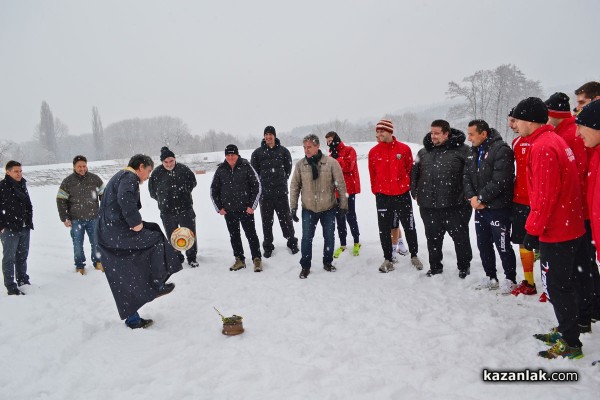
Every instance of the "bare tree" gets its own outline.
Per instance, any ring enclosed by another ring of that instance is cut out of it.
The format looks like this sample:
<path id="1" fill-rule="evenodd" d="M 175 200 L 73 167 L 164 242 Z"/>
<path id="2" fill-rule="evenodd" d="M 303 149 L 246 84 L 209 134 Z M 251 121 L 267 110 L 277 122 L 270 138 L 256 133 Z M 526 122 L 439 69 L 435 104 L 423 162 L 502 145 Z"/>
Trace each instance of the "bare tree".
<path id="1" fill-rule="evenodd" d="M 42 146 L 46 151 L 46 159 L 50 159 L 51 163 L 56 157 L 56 134 L 54 117 L 48 104 L 43 100 L 40 113 L 40 122 L 37 128 L 37 135 Z"/>
<path id="2" fill-rule="evenodd" d="M 92 132 L 95 151 L 95 155 L 98 160 L 104 159 L 104 132 L 101 119 L 97 107 L 95 105 L 92 109 Z"/>

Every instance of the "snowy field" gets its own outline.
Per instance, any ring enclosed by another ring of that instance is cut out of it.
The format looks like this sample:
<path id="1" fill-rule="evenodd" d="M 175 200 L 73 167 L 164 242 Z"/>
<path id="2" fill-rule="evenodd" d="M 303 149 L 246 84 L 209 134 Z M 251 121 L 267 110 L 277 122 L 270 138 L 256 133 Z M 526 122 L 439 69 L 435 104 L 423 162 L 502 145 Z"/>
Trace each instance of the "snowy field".
<path id="1" fill-rule="evenodd" d="M 532 338 L 532 334 L 547 331 L 556 324 L 551 305 L 539 303 L 536 297 L 499 296 L 494 292 L 473 290 L 484 273 L 478 256 L 473 225 L 470 233 L 475 256 L 467 280 L 458 279 L 453 243 L 446 236 L 444 256 L 445 272 L 430 279 L 424 276 L 428 268 L 426 243 L 422 221 L 415 205 L 421 259 L 425 265 L 424 271 L 415 271 L 408 257 L 401 259 L 393 273 L 382 274 L 377 271 L 383 259 L 379 242 L 374 197 L 370 192 L 366 155 L 374 143 L 357 144 L 363 193 L 356 197 L 362 247 L 359 258 L 346 252 L 335 262 L 337 273 L 326 273 L 321 267 L 322 234 L 319 228 L 313 246 L 314 262 L 309 279 L 298 280 L 300 255 L 289 254 L 277 222 L 274 229 L 276 250 L 271 258 L 264 260 L 264 273 L 254 273 L 251 268 L 230 273 L 233 257 L 224 219 L 215 212 L 208 194 L 213 172 L 197 176 L 198 186 L 194 192 L 197 217 L 200 267 L 192 270 L 187 266 L 171 279 L 177 286 L 174 292 L 143 307 L 139 314 L 156 322 L 148 329 L 131 331 L 120 320 L 104 274 L 89 268 L 86 277 L 74 272 L 72 247 L 68 229 L 59 221 L 55 200 L 58 185 L 30 187 L 36 229 L 32 232 L 29 267 L 32 285 L 23 288 L 27 296 L 0 296 L 0 399 L 107 399 L 579 399 L 598 399 L 600 384 L 600 365 L 591 366 L 592 361 L 600 358 L 600 324 L 594 324 L 594 333 L 582 336 L 585 357 L 579 360 L 543 360 L 536 353 L 548 347 Z M 482 368 L 498 370 L 543 369 L 547 371 L 577 371 L 578 383 L 483 383 Z M 213 306 L 226 315 L 242 314 L 246 333 L 231 338 L 221 334 L 221 321 Z M 143 219 L 160 222 L 158 208 L 142 185 Z M 301 147 L 293 147 L 293 158 L 302 157 Z M 260 215 L 257 211 L 257 230 L 262 240 Z M 297 237 L 301 237 L 301 224 L 295 223 Z M 518 260 L 518 278 L 522 280 L 522 269 Z M 539 283 L 539 266 L 536 262 L 536 279 Z M 244 238 L 247 257 L 250 251 Z M 420 146 L 413 145 L 414 155 Z"/>

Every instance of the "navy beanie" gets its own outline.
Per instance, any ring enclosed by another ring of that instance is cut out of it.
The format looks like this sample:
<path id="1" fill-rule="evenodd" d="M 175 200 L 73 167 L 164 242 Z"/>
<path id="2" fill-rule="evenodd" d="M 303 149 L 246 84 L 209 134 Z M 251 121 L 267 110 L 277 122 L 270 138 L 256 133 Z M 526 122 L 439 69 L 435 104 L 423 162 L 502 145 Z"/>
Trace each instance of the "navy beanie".
<path id="1" fill-rule="evenodd" d="M 516 119 L 537 123 L 546 124 L 548 120 L 548 110 L 546 105 L 540 98 L 534 97 L 530 97 L 519 102 L 517 106 L 513 110 L 513 117 Z"/>
<path id="2" fill-rule="evenodd" d="M 595 100 L 583 107 L 580 113 L 577 115 L 575 123 L 595 130 L 600 130 L 600 100 Z"/>
<path id="3" fill-rule="evenodd" d="M 170 157 L 171 157 L 175 158 L 175 154 L 167 147 L 166 146 L 161 148 L 161 152 L 160 157 L 161 162 Z"/>

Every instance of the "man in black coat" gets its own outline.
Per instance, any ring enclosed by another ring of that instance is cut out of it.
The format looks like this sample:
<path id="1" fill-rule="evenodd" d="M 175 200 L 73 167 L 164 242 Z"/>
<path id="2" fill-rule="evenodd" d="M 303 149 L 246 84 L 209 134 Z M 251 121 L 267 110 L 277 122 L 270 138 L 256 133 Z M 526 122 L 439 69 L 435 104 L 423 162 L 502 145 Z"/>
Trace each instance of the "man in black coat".
<path id="1" fill-rule="evenodd" d="M 186 165 L 176 162 L 175 154 L 167 147 L 162 147 L 160 158 L 162 165 L 156 168 L 149 179 L 149 193 L 153 199 L 157 200 L 161 218 L 167 236 L 168 238 L 177 227 L 187 227 L 196 235 L 196 217 L 193 207 L 192 191 L 196 187 L 197 183 L 195 175 Z M 188 263 L 192 268 L 198 267 L 197 256 L 197 241 L 194 241 L 193 246 L 186 251 Z M 184 261 L 183 253 L 177 253 L 180 261 Z"/>
<path id="2" fill-rule="evenodd" d="M 471 205 L 464 199 L 463 184 L 463 175 L 465 163 L 470 153 L 469 147 L 465 145 L 465 135 L 462 131 L 451 128 L 448 122 L 444 120 L 434 120 L 431 125 L 431 132 L 426 135 L 423 141 L 424 148 L 419 151 L 411 172 L 411 192 L 413 197 L 418 203 L 425 230 L 428 245 L 430 269 L 426 275 L 430 277 L 443 272 L 443 241 L 446 231 L 450 235 L 454 242 L 459 273 L 459 277 L 463 279 L 470 273 L 470 263 L 472 259 L 472 253 L 469 235 L 469 222 L 472 212 Z"/>
<path id="3" fill-rule="evenodd" d="M 254 212 L 258 205 L 261 192 L 261 186 L 257 173 L 246 159 L 240 157 L 237 146 L 230 144 L 225 148 L 225 161 L 219 165 L 215 172 L 211 186 L 211 198 L 217 212 L 225 218 L 235 259 L 234 264 L 230 267 L 230 271 L 237 271 L 246 267 L 243 247 L 240 234 L 240 223 L 249 242 L 255 272 L 262 272 L 262 266 L 260 244 L 255 228 Z"/>
<path id="4" fill-rule="evenodd" d="M 510 241 L 511 221 L 511 206 L 513 194 L 513 184 L 515 175 L 514 158 L 512 150 L 502 139 L 499 133 L 482 120 L 474 120 L 468 123 L 468 140 L 472 143 L 471 154 L 468 158 L 464 174 L 464 187 L 465 197 L 470 203 L 475 212 L 475 224 L 478 248 L 486 276 L 478 287 L 482 289 L 486 288 L 492 290 L 498 289 L 499 285 L 496 270 L 496 256 L 494 252 L 494 243 L 500 256 L 504 271 L 505 279 L 500 290 L 504 294 L 509 294 L 516 286 L 516 257 Z"/>
<path id="5" fill-rule="evenodd" d="M 114 175 L 107 184 L 99 212 L 97 231 L 98 245 L 107 278 L 121 318 L 125 320 L 125 324 L 132 329 L 144 328 L 152 324 L 152 320 L 140 318 L 137 310 L 145 304 L 163 295 L 170 293 L 176 285 L 165 282 L 174 273 L 183 269 L 175 251 L 156 223 L 143 222 L 139 210 L 141 206 L 139 185 L 148 179 L 154 165 L 152 160 L 148 155 L 138 154 L 130 159 L 128 167 Z"/>
<path id="6" fill-rule="evenodd" d="M 33 228 L 32 217 L 32 206 L 25 180 L 22 175 L 22 166 L 19 162 L 10 160 L 5 166 L 6 176 L 0 183 L 0 237 L 3 249 L 2 270 L 3 268 L 4 283 L 9 295 L 25 295 L 18 287 L 30 284 L 27 272 L 27 261 L 30 239 L 30 232 Z M 14 281 L 16 271 L 16 283 Z"/>
<path id="7" fill-rule="evenodd" d="M 277 215 L 283 235 L 287 240 L 287 245 L 293 254 L 298 252 L 298 241 L 296 237 L 291 217 L 288 196 L 288 180 L 291 174 L 292 166 L 292 159 L 289 150 L 280 144 L 280 140 L 276 138 L 276 132 L 274 126 L 267 126 L 264 131 L 264 137 L 259 148 L 254 151 L 251 156 L 251 164 L 260 177 L 262 192 L 260 200 L 260 207 L 264 239 L 263 241 L 264 257 L 269 258 L 274 250 L 273 239 L 273 233 L 274 211 Z"/>

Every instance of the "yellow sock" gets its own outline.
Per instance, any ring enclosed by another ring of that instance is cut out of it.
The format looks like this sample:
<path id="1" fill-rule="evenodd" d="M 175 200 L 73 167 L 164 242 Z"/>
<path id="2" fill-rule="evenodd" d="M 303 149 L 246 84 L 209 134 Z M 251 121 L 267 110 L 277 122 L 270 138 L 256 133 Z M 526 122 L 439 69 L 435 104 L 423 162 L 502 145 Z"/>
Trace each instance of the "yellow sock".
<path id="1" fill-rule="evenodd" d="M 519 248 L 520 258 L 523 266 L 524 276 L 527 281 L 530 285 L 534 285 L 534 277 L 533 273 L 534 259 L 534 252 L 521 248 L 520 250 Z"/>

